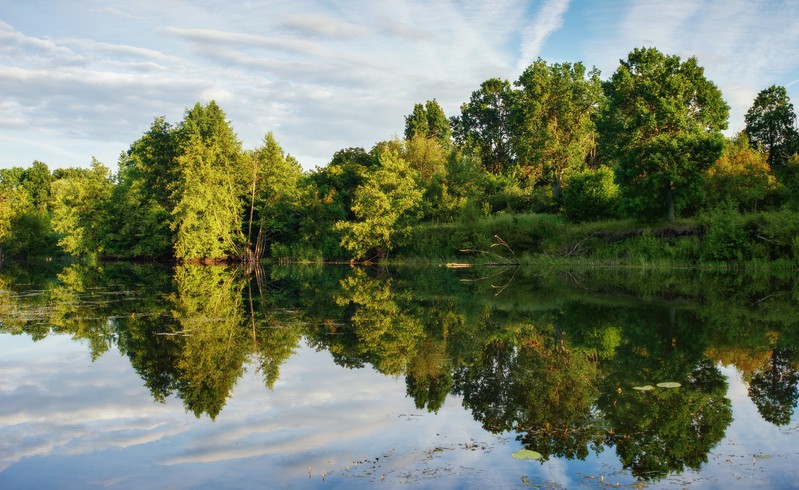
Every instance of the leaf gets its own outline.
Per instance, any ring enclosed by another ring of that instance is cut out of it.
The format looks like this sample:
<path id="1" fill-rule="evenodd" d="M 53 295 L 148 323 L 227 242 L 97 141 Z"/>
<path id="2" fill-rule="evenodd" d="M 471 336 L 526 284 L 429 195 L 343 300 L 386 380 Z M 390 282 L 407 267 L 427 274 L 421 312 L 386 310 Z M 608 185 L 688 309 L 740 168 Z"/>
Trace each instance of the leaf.
<path id="1" fill-rule="evenodd" d="M 542 456 L 542 454 L 538 452 L 526 449 L 522 449 L 512 454 L 513 458 L 521 460 L 527 459 L 534 460 L 540 459 Z"/>
<path id="2" fill-rule="evenodd" d="M 663 383 L 658 383 L 657 386 L 661 388 L 677 388 L 681 387 L 681 384 L 677 382 L 661 382 Z"/>
<path id="3" fill-rule="evenodd" d="M 642 386 L 637 386 L 632 388 L 635 390 L 644 392 L 645 391 L 650 391 L 654 390 L 654 387 L 650 385 L 646 385 Z"/>

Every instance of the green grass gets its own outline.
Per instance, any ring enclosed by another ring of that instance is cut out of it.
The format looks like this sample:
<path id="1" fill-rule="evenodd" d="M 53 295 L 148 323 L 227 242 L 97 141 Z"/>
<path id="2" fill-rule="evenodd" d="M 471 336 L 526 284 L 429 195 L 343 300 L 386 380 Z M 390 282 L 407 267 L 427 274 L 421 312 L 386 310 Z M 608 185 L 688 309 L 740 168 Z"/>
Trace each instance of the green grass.
<path id="1" fill-rule="evenodd" d="M 701 216 L 666 222 L 643 223 L 632 220 L 617 220 L 571 224 L 563 216 L 544 214 L 503 214 L 466 222 L 443 224 L 424 223 L 415 228 L 406 246 L 394 253 L 391 262 L 436 263 L 457 262 L 484 263 L 508 261 L 539 267 L 604 267 L 795 270 L 799 267 L 799 214 L 791 211 L 775 211 L 742 215 L 719 209 Z"/>

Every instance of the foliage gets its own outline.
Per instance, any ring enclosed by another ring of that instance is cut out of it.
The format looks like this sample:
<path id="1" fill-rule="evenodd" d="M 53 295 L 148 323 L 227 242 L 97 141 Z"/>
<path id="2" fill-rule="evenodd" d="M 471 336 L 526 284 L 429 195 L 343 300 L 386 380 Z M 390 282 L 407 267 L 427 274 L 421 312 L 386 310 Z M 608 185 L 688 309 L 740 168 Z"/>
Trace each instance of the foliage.
<path id="1" fill-rule="evenodd" d="M 239 254 L 244 240 L 242 229 L 243 199 L 245 194 L 246 162 L 241 149 L 241 145 L 218 105 L 212 101 L 206 107 L 198 104 L 186 111 L 184 119 L 177 129 L 177 139 L 178 155 L 176 160 L 179 176 L 176 188 L 176 204 L 172 212 L 174 220 L 172 226 L 176 233 L 174 248 L 176 258 L 184 260 L 201 259 L 224 259 Z"/>
<path id="2" fill-rule="evenodd" d="M 689 208 L 697 198 L 702 173 L 716 161 L 723 147 L 723 138 L 720 132 L 727 124 L 728 108 L 718 88 L 704 76 L 704 70 L 693 57 L 683 62 L 675 55 L 665 55 L 653 48 L 637 48 L 631 52 L 604 86 L 607 103 L 601 114 L 599 123 L 600 143 L 616 166 L 616 174 L 620 187 L 623 207 L 630 215 L 638 217 L 667 217 L 674 220 L 676 213 Z"/>
<path id="3" fill-rule="evenodd" d="M 588 169 L 570 174 L 565 179 L 562 201 L 563 211 L 574 222 L 590 221 L 611 218 L 615 216 L 618 203 L 619 188 L 614 179 L 615 175 L 609 167 L 601 167 L 595 170 Z"/>
<path id="4" fill-rule="evenodd" d="M 512 102 L 512 90 L 509 81 L 493 78 L 482 83 L 479 90 L 473 92 L 469 102 L 461 105 L 461 114 L 452 119 L 455 142 L 467 152 L 478 157 L 484 169 L 493 173 L 499 173 L 510 169 L 515 162 L 515 158 L 511 144 L 511 127 L 510 114 Z"/>
<path id="5" fill-rule="evenodd" d="M 559 200 L 564 178 L 569 171 L 582 168 L 589 154 L 593 152 L 596 138 L 594 120 L 594 113 L 600 103 L 601 91 L 599 71 L 595 69 L 587 72 L 582 63 L 548 64 L 540 58 L 529 66 L 514 84 L 520 88 L 514 94 L 511 112 L 513 128 L 512 141 L 520 167 L 541 167 L 543 176 L 553 187 L 555 201 Z"/>
<path id="6" fill-rule="evenodd" d="M 155 119 L 148 131 L 132 144 L 129 150 L 120 156 L 117 183 L 113 191 L 110 206 L 111 219 L 116 225 L 109 239 L 109 252 L 116 256 L 129 257 L 164 257 L 173 255 L 174 232 L 172 211 L 177 197 L 178 168 L 176 164 L 177 144 L 175 129 L 162 117 Z"/>
<path id="7" fill-rule="evenodd" d="M 423 195 L 415 180 L 415 171 L 397 154 L 392 151 L 387 151 L 380 156 L 381 167 L 368 176 L 364 184 L 357 189 L 352 207 L 357 221 L 340 221 L 336 223 L 336 228 L 344 233 L 341 244 L 357 259 L 363 259 L 372 256 L 385 257 L 391 250 L 400 245 L 407 236 L 417 216 Z"/>
<path id="8" fill-rule="evenodd" d="M 705 173 L 707 198 L 710 205 L 716 205 L 727 200 L 736 202 L 741 211 L 756 211 L 759 205 L 763 204 L 768 196 L 777 190 L 776 181 L 770 170 L 766 155 L 754 149 L 750 148 L 748 139 L 745 133 L 741 133 L 734 138 L 728 141 L 721 156 Z"/>
<path id="9" fill-rule="evenodd" d="M 83 170 L 71 177 L 56 180 L 52 185 L 52 228 L 59 235 L 58 245 L 66 252 L 74 255 L 84 255 L 103 254 L 105 240 L 108 235 L 108 221 L 107 214 L 113 186 L 109 169 L 93 158 L 90 170 Z"/>
<path id="10" fill-rule="evenodd" d="M 440 144 L 444 146 L 449 146 L 452 135 L 452 130 L 449 122 L 443 110 L 435 99 L 426 101 L 425 105 L 419 104 L 415 104 L 412 114 L 405 117 L 405 139 L 410 140 L 419 137 L 436 140 Z"/>
<path id="11" fill-rule="evenodd" d="M 799 150 L 799 135 L 796 128 L 796 116 L 785 87 L 772 85 L 758 93 L 751 107 L 745 115 L 745 131 L 749 139 L 754 146 L 768 155 L 768 164 L 775 169 L 782 167 L 789 156 Z"/>
<path id="12" fill-rule="evenodd" d="M 293 221 L 299 198 L 299 184 L 302 174 L 302 170 L 299 164 L 291 155 L 287 156 L 270 131 L 264 138 L 262 146 L 253 151 L 249 158 L 252 164 L 251 192 L 247 230 L 247 249 L 254 261 L 260 261 L 267 249 L 269 243 L 287 242 L 291 239 L 296 225 Z"/>

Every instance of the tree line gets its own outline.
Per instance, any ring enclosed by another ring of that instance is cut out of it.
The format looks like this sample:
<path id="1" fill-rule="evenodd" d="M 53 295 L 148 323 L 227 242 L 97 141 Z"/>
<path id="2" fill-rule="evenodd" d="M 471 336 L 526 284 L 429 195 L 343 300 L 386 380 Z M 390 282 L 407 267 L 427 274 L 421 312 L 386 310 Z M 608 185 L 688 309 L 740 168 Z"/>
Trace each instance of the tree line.
<path id="1" fill-rule="evenodd" d="M 404 137 L 376 143 L 371 149 L 349 148 L 337 151 L 326 166 L 306 172 L 269 132 L 257 148 L 245 150 L 222 109 L 214 101 L 187 109 L 181 122 L 173 125 L 161 117 L 120 156 L 116 173 L 94 160 L 89 168 L 50 169 L 42 162 L 0 171 L 0 251 L 12 256 L 67 254 L 131 258 L 174 258 L 181 261 L 257 261 L 266 256 L 302 260 L 383 258 L 405 245 L 412 229 L 421 223 L 471 222 L 495 214 L 558 213 L 575 222 L 621 218 L 656 220 L 690 216 L 724 205 L 742 212 L 799 207 L 799 136 L 794 109 L 783 86 L 772 86 L 760 92 L 746 115 L 744 132 L 725 139 L 729 108 L 716 84 L 707 79 L 696 58 L 685 59 L 650 48 L 633 49 L 607 81 L 581 63 L 549 63 L 539 58 L 512 83 L 495 77 L 484 82 L 450 119 L 435 99 L 416 104 L 405 118 Z"/>

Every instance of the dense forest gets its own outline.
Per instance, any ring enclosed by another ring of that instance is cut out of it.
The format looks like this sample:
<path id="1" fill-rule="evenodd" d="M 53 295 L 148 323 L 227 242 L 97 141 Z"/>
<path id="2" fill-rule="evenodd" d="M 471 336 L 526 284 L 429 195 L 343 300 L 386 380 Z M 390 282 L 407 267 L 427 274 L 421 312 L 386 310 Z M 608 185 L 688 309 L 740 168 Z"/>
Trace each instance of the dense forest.
<path id="1" fill-rule="evenodd" d="M 269 256 L 275 260 L 375 260 L 398 254 L 417 257 L 449 257 L 464 248 L 488 248 L 497 236 L 516 251 L 564 256 L 589 255 L 617 258 L 660 247 L 655 255 L 691 260 L 799 259 L 799 139 L 795 113 L 784 86 L 771 86 L 761 91 L 746 114 L 744 131 L 725 139 L 729 108 L 716 85 L 707 79 L 696 58 L 685 59 L 650 48 L 634 49 L 606 81 L 580 63 L 550 63 L 538 58 L 515 82 L 494 78 L 484 81 L 455 116 L 448 118 L 435 98 L 415 105 L 405 119 L 404 136 L 376 143 L 371 149 L 348 148 L 337 151 L 326 166 L 307 171 L 268 133 L 258 148 L 245 150 L 222 109 L 214 101 L 186 109 L 183 120 L 174 125 L 161 117 L 120 156 L 116 173 L 95 159 L 88 168 L 59 168 L 51 171 L 44 162 L 0 170 L 0 258 L 60 255 L 152 259 L 171 258 L 183 262 L 258 261 Z M 596 243 L 614 243 L 614 252 L 601 252 Z"/>

